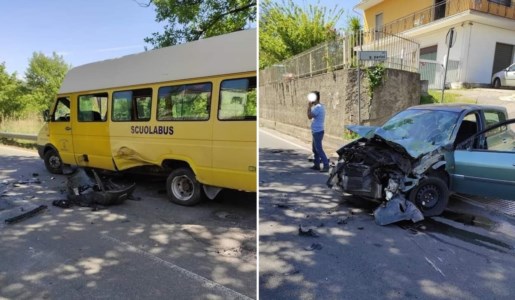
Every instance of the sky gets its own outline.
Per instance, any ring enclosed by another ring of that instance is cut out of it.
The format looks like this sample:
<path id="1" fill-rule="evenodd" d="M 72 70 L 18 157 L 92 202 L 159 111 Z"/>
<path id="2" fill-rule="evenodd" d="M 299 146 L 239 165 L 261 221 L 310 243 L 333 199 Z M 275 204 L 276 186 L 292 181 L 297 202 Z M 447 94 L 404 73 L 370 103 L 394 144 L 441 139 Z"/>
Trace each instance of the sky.
<path id="1" fill-rule="evenodd" d="M 142 8 L 133 0 L 0 0 L 0 19 L 3 23 L 0 27 L 0 63 L 4 62 L 8 73 L 17 72 L 18 78 L 22 79 L 33 52 L 41 52 L 48 56 L 55 52 L 62 56 L 67 63 L 76 66 L 97 61 L 119 57 L 144 51 L 145 46 L 151 49 L 151 45 L 144 42 L 144 38 L 150 36 L 154 32 L 161 32 L 165 24 L 156 22 L 154 6 Z M 345 26 L 346 15 L 357 15 L 351 10 L 360 0 L 305 0 L 296 2 L 300 4 L 318 4 L 332 9 L 337 5 L 345 10 L 345 15 L 336 28 L 341 28 Z M 143 3 L 147 0 L 137 0 Z"/>
<path id="2" fill-rule="evenodd" d="M 50 55 L 55 52 L 62 56 L 66 62 L 75 66 L 144 51 L 144 46 L 152 47 L 144 42 L 144 38 L 157 31 L 161 32 L 165 24 L 160 24 L 155 21 L 155 12 L 153 7 L 143 8 L 132 0 L 0 0 L 0 19 L 3 23 L 0 27 L 0 63 L 4 62 L 9 73 L 17 71 L 19 79 L 23 77 L 33 52 L 41 52 L 46 55 Z"/>

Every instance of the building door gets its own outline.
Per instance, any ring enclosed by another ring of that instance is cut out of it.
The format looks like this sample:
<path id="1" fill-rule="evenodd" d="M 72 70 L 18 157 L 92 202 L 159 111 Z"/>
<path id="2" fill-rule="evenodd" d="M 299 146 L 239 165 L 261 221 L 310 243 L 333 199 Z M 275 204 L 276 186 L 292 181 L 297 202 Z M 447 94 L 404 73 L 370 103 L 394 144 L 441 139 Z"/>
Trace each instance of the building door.
<path id="1" fill-rule="evenodd" d="M 437 45 L 433 46 L 426 47 L 420 49 L 420 65 L 419 69 L 421 80 L 428 80 L 428 87 L 431 89 L 437 89 L 441 88 L 441 82 L 436 79 L 441 77 L 440 71 L 441 65 L 437 61 Z"/>
<path id="2" fill-rule="evenodd" d="M 380 14 L 375 15 L 375 25 L 374 40 L 377 40 L 383 37 L 382 30 L 383 32 L 383 13 L 378 13 Z"/>
<path id="3" fill-rule="evenodd" d="M 434 20 L 437 20 L 445 17 L 446 9 L 446 0 L 435 0 L 434 15 Z"/>
<path id="4" fill-rule="evenodd" d="M 500 43 L 496 43 L 492 73 L 493 74 L 506 68 L 512 64 L 512 60 L 513 56 L 514 46 L 512 45 Z"/>

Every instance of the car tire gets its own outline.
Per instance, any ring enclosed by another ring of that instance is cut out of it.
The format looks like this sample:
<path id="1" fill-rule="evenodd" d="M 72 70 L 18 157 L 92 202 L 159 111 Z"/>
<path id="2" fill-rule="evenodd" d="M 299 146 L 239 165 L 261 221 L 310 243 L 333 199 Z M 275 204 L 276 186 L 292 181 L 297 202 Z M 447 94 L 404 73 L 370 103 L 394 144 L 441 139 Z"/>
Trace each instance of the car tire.
<path id="1" fill-rule="evenodd" d="M 57 151 L 53 149 L 51 149 L 46 152 L 45 153 L 43 157 L 44 159 L 45 166 L 48 171 L 53 174 L 62 174 L 63 172 L 63 163 Z"/>
<path id="2" fill-rule="evenodd" d="M 495 78 L 494 80 L 493 87 L 497 89 L 501 88 L 501 83 L 499 78 Z"/>
<path id="3" fill-rule="evenodd" d="M 199 203 L 203 199 L 202 186 L 196 179 L 195 175 L 190 169 L 186 168 L 178 168 L 171 172 L 167 179 L 167 193 L 170 201 L 177 204 L 185 206 L 193 206 Z"/>
<path id="4" fill-rule="evenodd" d="M 445 181 L 439 177 L 433 176 L 429 176 L 429 177 L 422 179 L 416 187 L 409 193 L 409 201 L 413 202 L 420 210 L 425 217 L 441 215 L 447 206 L 449 199 L 449 190 Z"/>

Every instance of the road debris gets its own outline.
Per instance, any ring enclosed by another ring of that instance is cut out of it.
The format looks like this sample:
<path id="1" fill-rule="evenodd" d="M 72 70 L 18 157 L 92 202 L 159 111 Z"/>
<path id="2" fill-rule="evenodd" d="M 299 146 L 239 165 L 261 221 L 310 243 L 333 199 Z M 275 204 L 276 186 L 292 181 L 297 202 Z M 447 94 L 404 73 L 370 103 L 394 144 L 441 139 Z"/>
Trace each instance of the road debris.
<path id="1" fill-rule="evenodd" d="M 41 184 L 41 182 L 39 178 L 30 178 L 32 179 L 23 180 L 19 180 L 13 183 L 13 187 L 14 186 L 16 187 L 20 185 L 35 184 Z"/>
<path id="2" fill-rule="evenodd" d="M 320 235 L 312 228 L 305 228 L 301 225 L 299 225 L 298 234 L 301 236 L 317 237 Z"/>
<path id="3" fill-rule="evenodd" d="M 46 205 L 41 205 L 39 206 L 27 211 L 26 212 L 22 206 L 20 209 L 21 214 L 5 219 L 5 223 L 10 225 L 16 223 L 34 216 L 40 212 L 48 208 L 47 207 Z"/>
<path id="4" fill-rule="evenodd" d="M 289 209 L 290 207 L 289 205 L 283 204 L 276 204 L 274 205 L 278 208 L 285 209 Z"/>
<path id="5" fill-rule="evenodd" d="M 397 194 L 392 198 L 385 203 L 381 205 L 374 211 L 374 215 L 376 224 L 381 225 L 386 225 L 390 224 L 404 220 L 410 220 L 415 223 L 423 220 L 424 218 L 420 210 L 411 202 L 406 200 L 401 194 Z"/>
<path id="6" fill-rule="evenodd" d="M 312 243 L 311 245 L 304 248 L 305 250 L 312 251 L 316 250 L 320 250 L 324 247 L 321 244 L 317 243 Z"/>
<path id="7" fill-rule="evenodd" d="M 342 217 L 338 218 L 337 223 L 337 224 L 342 225 L 343 225 L 347 224 L 349 217 L 347 216 Z"/>
<path id="8" fill-rule="evenodd" d="M 69 176 L 67 185 L 68 191 L 66 200 L 56 200 L 51 203 L 55 206 L 63 208 L 69 208 L 75 205 L 85 207 L 91 207 L 98 211 L 97 205 L 105 206 L 116 205 L 121 204 L 131 196 L 135 188 L 135 183 L 128 186 L 122 186 L 114 183 L 110 180 L 103 181 L 94 170 L 91 170 L 94 179 L 87 175 L 84 169 L 79 168 Z"/>

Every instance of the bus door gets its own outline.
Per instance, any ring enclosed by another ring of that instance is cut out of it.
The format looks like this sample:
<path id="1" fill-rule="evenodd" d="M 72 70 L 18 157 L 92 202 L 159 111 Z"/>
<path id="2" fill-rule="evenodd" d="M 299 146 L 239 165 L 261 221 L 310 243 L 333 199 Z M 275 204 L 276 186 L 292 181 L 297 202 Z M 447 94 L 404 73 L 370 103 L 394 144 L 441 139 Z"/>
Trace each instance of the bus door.
<path id="1" fill-rule="evenodd" d="M 216 186 L 223 186 L 239 190 L 252 191 L 256 191 L 256 170 L 257 172 L 256 153 L 256 76 L 223 80 L 220 85 L 219 99 L 217 116 L 218 120 L 214 123 L 213 132 L 213 169 L 216 174 L 214 181 Z"/>
<path id="2" fill-rule="evenodd" d="M 73 142 L 75 154 L 75 158 L 77 165 L 87 167 L 99 168 L 109 170 L 115 170 L 112 160 L 110 148 L 108 111 L 108 92 L 85 94 L 77 96 L 77 118 L 74 118 L 73 131 Z"/>
<path id="3" fill-rule="evenodd" d="M 49 134 L 51 143 L 56 147 L 63 162 L 67 164 L 75 164 L 74 150 L 72 138 L 72 127 L 70 119 L 71 106 L 70 98 L 66 96 L 67 97 L 59 97 L 56 102 L 56 104 L 50 118 L 49 127 Z"/>

